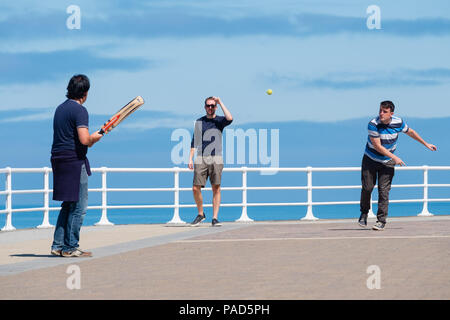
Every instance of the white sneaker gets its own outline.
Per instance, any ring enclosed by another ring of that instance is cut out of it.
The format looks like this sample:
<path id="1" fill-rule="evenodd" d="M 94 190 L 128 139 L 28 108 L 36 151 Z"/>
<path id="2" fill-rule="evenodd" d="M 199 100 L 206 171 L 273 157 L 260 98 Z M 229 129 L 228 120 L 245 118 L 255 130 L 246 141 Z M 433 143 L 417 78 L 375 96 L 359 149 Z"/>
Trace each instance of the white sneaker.
<path id="1" fill-rule="evenodd" d="M 74 249 L 74 250 L 67 252 L 63 251 L 61 252 L 61 256 L 66 257 L 92 257 L 92 252 L 84 251 L 83 251 L 79 249 Z"/>

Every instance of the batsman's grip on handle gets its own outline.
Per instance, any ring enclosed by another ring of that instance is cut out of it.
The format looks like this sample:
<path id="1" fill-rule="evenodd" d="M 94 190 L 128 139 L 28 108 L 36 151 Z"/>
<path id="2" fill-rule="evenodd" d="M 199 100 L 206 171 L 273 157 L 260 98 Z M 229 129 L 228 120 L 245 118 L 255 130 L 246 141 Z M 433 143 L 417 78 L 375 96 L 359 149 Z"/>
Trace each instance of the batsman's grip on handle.
<path id="1" fill-rule="evenodd" d="M 112 117 L 108 120 L 98 132 L 98 133 L 103 135 L 109 132 L 114 128 L 127 117 L 141 106 L 144 104 L 144 99 L 140 96 L 138 96 L 135 98 L 123 107 Z"/>

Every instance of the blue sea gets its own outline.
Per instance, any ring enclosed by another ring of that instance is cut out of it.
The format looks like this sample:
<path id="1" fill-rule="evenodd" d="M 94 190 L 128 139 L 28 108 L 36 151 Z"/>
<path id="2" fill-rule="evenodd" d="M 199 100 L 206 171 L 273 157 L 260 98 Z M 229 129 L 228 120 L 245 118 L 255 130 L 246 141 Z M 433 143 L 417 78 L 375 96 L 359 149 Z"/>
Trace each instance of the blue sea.
<path id="1" fill-rule="evenodd" d="M 108 212 L 108 220 L 115 224 L 156 224 L 167 223 L 172 219 L 173 213 L 173 209 L 110 209 Z M 266 221 L 299 220 L 306 215 L 306 206 L 300 206 L 296 207 L 290 206 L 283 207 L 277 206 L 270 207 L 248 207 L 247 211 L 247 215 L 255 221 Z M 359 216 L 359 205 L 326 205 L 322 206 L 313 206 L 313 212 L 314 216 L 320 219 L 357 219 Z M 33 228 L 41 224 L 43 217 L 43 212 L 29 212 L 21 213 L 13 213 L 12 220 L 13 225 L 16 229 Z M 389 208 L 389 216 L 394 217 L 415 216 L 422 211 L 422 204 L 418 203 L 392 203 Z M 241 207 L 221 207 L 219 214 L 219 220 L 225 222 L 231 222 L 240 218 L 242 211 Z M 450 215 L 450 203 L 431 203 L 428 207 L 430 212 L 436 215 Z M 101 214 L 101 210 L 88 210 L 83 223 L 84 226 L 92 226 L 100 220 Z M 180 208 L 180 219 L 189 223 L 194 219 L 197 213 L 196 208 Z M 49 219 L 51 224 L 55 225 L 59 211 L 51 211 Z M 207 217 L 206 222 L 210 222 L 212 217 L 212 208 L 205 208 L 205 212 Z M 5 224 L 6 215 L 1 215 L 0 226 Z M 374 205 L 373 210 L 376 214 L 376 205 Z"/>

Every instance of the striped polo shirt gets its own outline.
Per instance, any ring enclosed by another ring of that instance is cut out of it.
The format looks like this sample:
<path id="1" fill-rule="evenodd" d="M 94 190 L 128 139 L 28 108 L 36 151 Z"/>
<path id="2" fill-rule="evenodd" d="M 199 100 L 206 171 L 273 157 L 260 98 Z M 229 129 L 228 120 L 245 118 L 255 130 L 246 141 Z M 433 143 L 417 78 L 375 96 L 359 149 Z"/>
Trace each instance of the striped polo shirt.
<path id="1" fill-rule="evenodd" d="M 406 133 L 409 129 L 406 123 L 399 117 L 393 116 L 389 124 L 383 124 L 378 117 L 371 120 L 368 125 L 368 139 L 365 150 L 365 155 L 376 161 L 384 163 L 388 162 L 390 158 L 383 155 L 376 151 L 369 137 L 380 138 L 382 146 L 392 153 L 396 150 L 397 144 L 398 134 L 402 132 Z"/>

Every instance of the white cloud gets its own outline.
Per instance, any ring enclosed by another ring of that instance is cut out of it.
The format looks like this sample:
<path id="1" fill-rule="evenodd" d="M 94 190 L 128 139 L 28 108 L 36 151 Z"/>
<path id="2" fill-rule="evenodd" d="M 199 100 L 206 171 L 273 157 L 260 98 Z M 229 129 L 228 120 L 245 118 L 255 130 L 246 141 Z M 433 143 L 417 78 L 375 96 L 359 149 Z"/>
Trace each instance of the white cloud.
<path id="1" fill-rule="evenodd" d="M 39 14 L 47 14 L 51 12 L 59 12 L 66 14 L 65 10 L 69 5 L 76 4 L 82 9 L 83 16 L 102 20 L 116 14 L 123 14 L 125 9 L 127 13 L 139 15 L 143 10 L 178 9 L 188 13 L 193 13 L 210 17 L 214 16 L 224 19 L 230 19 L 268 15 L 290 15 L 303 13 L 326 14 L 353 17 L 366 17 L 366 8 L 371 3 L 365 3 L 358 0 L 342 0 L 336 1 L 324 0 L 320 1 L 316 0 L 204 0 L 170 0 L 154 0 L 145 2 L 140 0 L 106 1 L 77 0 L 75 4 L 73 0 L 50 0 L 38 2 L 31 0 L 23 0 L 19 1 L 4 1 L 0 6 L 0 21 L 12 15 L 27 14 L 31 16 Z M 375 3 L 382 9 L 382 19 L 412 19 L 428 17 L 449 17 L 449 4 L 447 0 L 434 0 L 432 5 L 425 1 L 413 0 L 399 0 L 395 1 L 387 0 L 379 0 Z"/>
<path id="2" fill-rule="evenodd" d="M 449 68 L 450 44 L 449 37 L 398 38 L 373 34 L 372 36 L 352 35 L 326 36 L 318 38 L 304 38 L 265 36 L 189 38 L 143 39 L 126 39 L 112 38 L 104 40 L 105 46 L 96 49 L 109 57 L 135 57 L 164 62 L 155 68 L 128 72 L 120 71 L 99 71 L 88 75 L 91 80 L 91 88 L 86 106 L 91 114 L 112 114 L 122 105 L 140 94 L 147 101 L 143 107 L 151 110 L 172 112 L 182 117 L 193 118 L 203 116 L 203 98 L 212 95 L 220 95 L 237 122 L 305 120 L 335 121 L 372 115 L 379 101 L 390 99 L 400 105 L 399 112 L 406 113 L 411 117 L 427 117 L 450 116 L 450 109 L 443 103 L 450 100 L 449 86 L 392 88 L 371 88 L 356 90 L 339 90 L 295 87 L 269 82 L 271 74 L 295 74 L 305 78 L 320 78 L 328 74 L 337 74 L 345 72 L 366 72 L 369 79 L 372 72 L 377 75 L 401 68 L 412 69 Z M 27 85 L 7 85 L 0 88 L 2 99 L 0 110 L 31 108 L 54 108 L 64 100 L 68 78 L 56 82 Z M 49 42 L 45 45 L 56 47 L 70 45 Z M 95 38 L 85 37 L 85 44 L 93 43 Z M 274 91 L 272 97 L 264 93 L 269 87 Z M 26 43 L 21 50 L 26 50 Z M 141 123 L 136 126 L 147 126 Z"/>
<path id="3" fill-rule="evenodd" d="M 66 38 L 55 40 L 54 38 L 24 41 L 17 39 L 3 39 L 2 42 L 1 52 L 8 53 L 26 53 L 30 52 L 35 53 L 45 53 L 57 51 L 61 51 L 81 49 L 89 49 L 96 48 L 97 50 L 103 46 L 112 46 L 117 44 L 120 40 L 116 37 L 101 36 L 103 37 L 84 37 L 76 41 L 70 38 Z"/>
<path id="4" fill-rule="evenodd" d="M 0 119 L 0 122 L 4 123 L 19 122 L 23 122 L 38 121 L 52 119 L 53 117 L 53 112 L 42 112 L 44 113 L 39 113 L 22 116 L 14 117 L 10 118 Z"/>
<path id="5" fill-rule="evenodd" d="M 146 130 L 156 128 L 185 128 L 189 130 L 193 127 L 195 119 L 191 118 L 192 119 L 184 118 L 162 118 L 158 119 L 150 118 L 145 119 L 140 119 L 137 121 L 121 124 L 121 127 L 130 129 L 139 130 Z"/>

